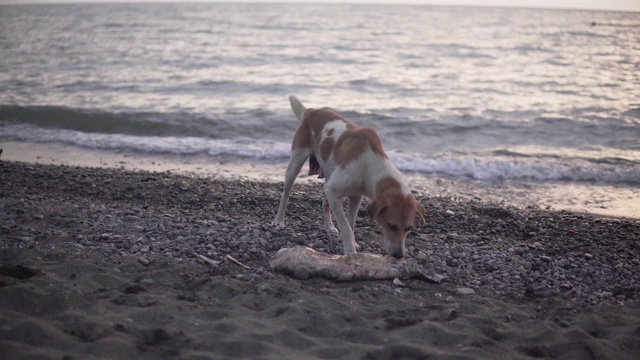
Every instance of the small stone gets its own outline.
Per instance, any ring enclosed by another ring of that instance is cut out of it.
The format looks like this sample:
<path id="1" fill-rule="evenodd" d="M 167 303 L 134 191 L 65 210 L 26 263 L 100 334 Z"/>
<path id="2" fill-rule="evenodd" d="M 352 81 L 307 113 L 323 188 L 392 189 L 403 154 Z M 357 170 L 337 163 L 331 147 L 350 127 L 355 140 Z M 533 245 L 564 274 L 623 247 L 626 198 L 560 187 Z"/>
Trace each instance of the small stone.
<path id="1" fill-rule="evenodd" d="M 396 278 L 393 279 L 393 284 L 400 287 L 404 287 L 405 285 L 400 279 L 396 277 Z"/>
<path id="2" fill-rule="evenodd" d="M 585 259 L 589 260 L 593 259 L 593 255 L 589 253 L 584 253 L 584 255 Z"/>
<path id="3" fill-rule="evenodd" d="M 144 285 L 153 285 L 154 283 L 155 282 L 151 279 L 149 278 L 145 278 L 141 280 L 140 283 Z"/>
<path id="4" fill-rule="evenodd" d="M 528 297 L 534 297 L 535 295 L 535 290 L 533 286 L 529 285 L 525 290 L 525 294 L 524 295 Z"/>
<path id="5" fill-rule="evenodd" d="M 143 256 L 139 258 L 138 257 L 138 262 L 146 266 L 150 264 L 150 260 L 147 258 Z"/>
<path id="6" fill-rule="evenodd" d="M 430 271 L 426 273 L 422 273 L 422 278 L 427 281 L 431 283 L 437 284 L 441 284 L 445 278 L 445 276 L 436 273 L 432 271 Z"/>
<path id="7" fill-rule="evenodd" d="M 459 315 L 458 311 L 454 309 L 446 309 L 442 311 L 441 311 L 439 315 L 439 319 L 442 321 L 451 321 L 457 318 Z"/>
<path id="8" fill-rule="evenodd" d="M 549 289 L 544 289 L 539 292 L 540 297 L 549 298 L 553 296 L 553 292 Z"/>
<path id="9" fill-rule="evenodd" d="M 546 262 L 551 262 L 552 260 L 552 258 L 548 256 L 543 256 L 545 255 L 541 256 L 540 255 L 540 259 Z"/>
<path id="10" fill-rule="evenodd" d="M 453 211 L 449 210 L 448 210 L 444 213 L 449 216 L 454 216 L 455 214 Z"/>
<path id="11" fill-rule="evenodd" d="M 456 290 L 457 294 L 465 296 L 468 295 L 474 294 L 475 292 L 473 289 L 465 287 L 458 287 Z"/>

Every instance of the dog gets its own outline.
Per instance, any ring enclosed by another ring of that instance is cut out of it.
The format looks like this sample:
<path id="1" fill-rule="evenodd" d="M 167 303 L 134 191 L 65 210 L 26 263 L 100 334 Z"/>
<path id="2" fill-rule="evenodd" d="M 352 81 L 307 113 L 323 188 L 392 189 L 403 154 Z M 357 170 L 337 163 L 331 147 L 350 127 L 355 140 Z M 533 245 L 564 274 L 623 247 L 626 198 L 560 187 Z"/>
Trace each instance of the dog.
<path id="1" fill-rule="evenodd" d="M 286 170 L 284 187 L 276 217 L 272 225 L 284 227 L 284 216 L 291 189 L 306 160 L 309 159 L 309 175 L 315 174 L 326 179 L 324 187 L 323 214 L 326 230 L 330 234 L 341 234 L 345 255 L 356 254 L 359 247 L 354 238 L 355 219 L 364 195 L 371 200 L 366 210 L 373 220 L 381 226 L 387 253 L 400 260 L 405 254 L 405 243 L 408 232 L 413 228 L 416 217 L 423 225 L 425 221 L 425 209 L 413 196 L 401 174 L 391 162 L 383 149 L 381 141 L 375 130 L 369 127 L 358 127 L 328 108 L 308 109 L 293 95 L 289 99 L 293 111 L 300 123 L 292 142 L 291 156 Z M 347 215 L 344 214 L 342 201 L 345 197 L 349 199 Z M 337 228 L 333 225 L 331 212 L 335 217 Z"/>

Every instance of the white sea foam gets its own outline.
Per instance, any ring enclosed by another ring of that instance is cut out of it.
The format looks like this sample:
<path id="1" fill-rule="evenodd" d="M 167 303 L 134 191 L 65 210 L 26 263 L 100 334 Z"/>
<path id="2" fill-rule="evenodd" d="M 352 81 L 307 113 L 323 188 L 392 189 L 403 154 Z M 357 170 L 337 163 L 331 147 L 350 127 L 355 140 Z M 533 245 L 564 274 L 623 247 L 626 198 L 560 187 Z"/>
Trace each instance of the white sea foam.
<path id="1" fill-rule="evenodd" d="M 390 152 L 390 158 L 400 170 L 424 173 L 433 173 L 491 181 L 500 180 L 568 181 L 583 181 L 609 183 L 640 183 L 640 167 L 631 165 L 619 164 L 596 163 L 576 158 L 544 158 L 474 155 L 469 154 L 459 155 L 444 155 L 431 158 L 426 158 L 413 154 L 401 154 Z"/>
<path id="2" fill-rule="evenodd" d="M 290 155 L 290 144 L 269 140 L 252 139 L 244 137 L 228 139 L 211 139 L 198 137 L 152 136 L 143 136 L 116 134 L 90 133 L 71 130 L 53 129 L 47 129 L 23 125 L 0 125 L 0 138 L 34 142 L 53 142 L 102 150 L 112 150 L 151 153 L 184 155 L 207 154 L 215 156 L 228 155 L 262 160 L 285 159 Z"/>
<path id="3" fill-rule="evenodd" d="M 527 156 L 511 155 L 507 153 L 461 154 L 437 155 L 429 157 L 420 154 L 401 152 L 391 149 L 387 152 L 395 165 L 402 171 L 430 174 L 441 174 L 490 181 L 513 180 L 556 181 L 584 181 L 588 182 L 640 184 L 640 166 L 634 162 L 620 162 L 589 161 L 578 157 Z M 258 161 L 273 160 L 286 162 L 290 154 L 290 143 L 245 137 L 239 137 L 227 139 L 214 139 L 199 137 L 145 136 L 80 132 L 75 130 L 49 129 L 20 124 L 0 124 L 0 139 L 40 142 L 53 142 L 101 150 L 162 154 L 185 155 L 206 154 L 212 156 L 231 156 Z"/>

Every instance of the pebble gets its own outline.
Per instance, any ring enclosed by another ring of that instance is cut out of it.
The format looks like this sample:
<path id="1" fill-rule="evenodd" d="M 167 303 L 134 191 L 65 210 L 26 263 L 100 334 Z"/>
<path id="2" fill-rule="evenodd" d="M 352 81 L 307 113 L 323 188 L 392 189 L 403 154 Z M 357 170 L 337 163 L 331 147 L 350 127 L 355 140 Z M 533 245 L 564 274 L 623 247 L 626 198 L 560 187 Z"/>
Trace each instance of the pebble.
<path id="1" fill-rule="evenodd" d="M 438 284 L 442 283 L 444 281 L 445 277 L 444 275 L 431 272 L 424 274 L 425 279 L 433 283 Z"/>
<path id="2" fill-rule="evenodd" d="M 146 266 L 150 264 L 150 260 L 147 258 L 143 256 L 138 258 L 138 262 L 141 263 L 141 264 Z"/>
<path id="3" fill-rule="evenodd" d="M 467 287 L 459 287 L 457 288 L 456 289 L 456 293 L 463 296 L 470 295 L 475 293 L 475 290 L 472 289 Z"/>

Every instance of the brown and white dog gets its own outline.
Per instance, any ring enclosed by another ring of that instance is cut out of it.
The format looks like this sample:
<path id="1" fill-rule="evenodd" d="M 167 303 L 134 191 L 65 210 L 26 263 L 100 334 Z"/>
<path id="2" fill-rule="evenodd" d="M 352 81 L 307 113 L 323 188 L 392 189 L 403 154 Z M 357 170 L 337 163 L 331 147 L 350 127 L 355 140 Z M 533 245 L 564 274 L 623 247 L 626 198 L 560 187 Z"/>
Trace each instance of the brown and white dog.
<path id="1" fill-rule="evenodd" d="M 367 208 L 369 214 L 382 228 L 384 240 L 388 253 L 396 258 L 402 258 L 404 254 L 405 242 L 408 232 L 413 227 L 416 216 L 424 223 L 425 209 L 415 199 L 401 175 L 384 151 L 380 139 L 374 129 L 367 127 L 357 127 L 333 111 L 325 108 L 319 109 L 308 109 L 294 96 L 290 96 L 291 107 L 300 122 L 292 143 L 291 157 L 286 171 L 284 189 L 277 214 L 272 225 L 284 227 L 284 215 L 292 186 L 306 160 L 310 159 L 310 173 L 325 177 L 323 211 L 326 229 L 329 234 L 341 234 L 345 255 L 356 254 L 358 246 L 354 238 L 355 217 L 364 195 L 371 200 Z M 343 212 L 342 199 L 349 197 L 348 216 Z M 331 211 L 335 216 L 338 229 L 332 224 Z"/>

